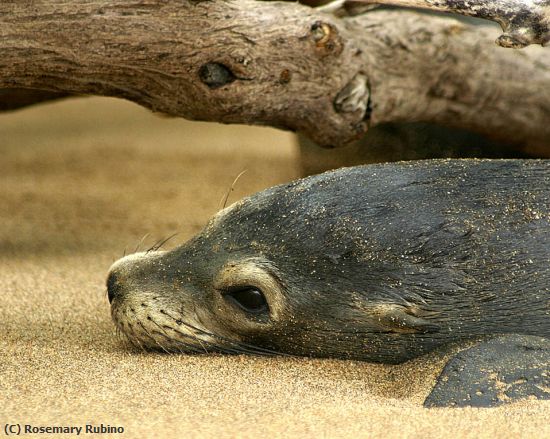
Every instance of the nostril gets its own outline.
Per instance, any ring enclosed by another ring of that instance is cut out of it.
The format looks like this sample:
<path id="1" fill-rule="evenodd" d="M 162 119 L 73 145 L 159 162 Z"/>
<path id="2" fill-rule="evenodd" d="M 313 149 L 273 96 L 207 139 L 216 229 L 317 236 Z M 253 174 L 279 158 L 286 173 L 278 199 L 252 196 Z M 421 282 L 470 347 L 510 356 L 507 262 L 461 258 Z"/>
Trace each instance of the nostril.
<path id="1" fill-rule="evenodd" d="M 113 303 L 112 302 L 116 296 L 120 294 L 121 288 L 121 286 L 117 277 L 115 273 L 114 272 L 110 272 L 107 279 L 107 287 L 108 297 L 109 303 Z"/>

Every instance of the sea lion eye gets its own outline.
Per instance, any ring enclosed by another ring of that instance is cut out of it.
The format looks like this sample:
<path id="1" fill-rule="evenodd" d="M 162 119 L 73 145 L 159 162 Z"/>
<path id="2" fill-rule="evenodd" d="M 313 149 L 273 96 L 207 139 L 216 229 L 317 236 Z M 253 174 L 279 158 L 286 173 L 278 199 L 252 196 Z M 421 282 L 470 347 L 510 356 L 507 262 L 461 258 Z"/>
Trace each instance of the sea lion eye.
<path id="1" fill-rule="evenodd" d="M 224 298 L 231 301 L 247 312 L 256 314 L 264 312 L 268 310 L 268 305 L 264 295 L 259 289 L 251 287 L 246 287 L 238 290 L 230 291 L 224 294 Z"/>

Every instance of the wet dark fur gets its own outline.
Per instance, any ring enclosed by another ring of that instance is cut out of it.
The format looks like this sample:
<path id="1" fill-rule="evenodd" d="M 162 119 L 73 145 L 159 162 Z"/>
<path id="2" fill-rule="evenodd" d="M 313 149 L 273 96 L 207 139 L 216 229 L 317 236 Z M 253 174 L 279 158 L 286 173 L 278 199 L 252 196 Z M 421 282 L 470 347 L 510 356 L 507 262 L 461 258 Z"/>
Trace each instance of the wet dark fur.
<path id="1" fill-rule="evenodd" d="M 262 257 L 270 262 L 272 271 L 283 286 L 285 298 L 285 320 L 273 325 L 266 321 L 265 330 L 241 334 L 249 344 L 291 354 L 345 358 L 394 363 L 405 361 L 448 343 L 474 337 L 504 333 L 520 333 L 550 337 L 550 160 L 442 160 L 376 165 L 342 169 L 266 190 L 247 199 L 186 244 L 162 255 L 155 267 L 141 272 L 149 281 L 166 286 L 164 294 L 177 303 L 179 291 L 173 285 L 183 284 L 208 309 L 212 277 L 226 262 L 253 257 Z"/>

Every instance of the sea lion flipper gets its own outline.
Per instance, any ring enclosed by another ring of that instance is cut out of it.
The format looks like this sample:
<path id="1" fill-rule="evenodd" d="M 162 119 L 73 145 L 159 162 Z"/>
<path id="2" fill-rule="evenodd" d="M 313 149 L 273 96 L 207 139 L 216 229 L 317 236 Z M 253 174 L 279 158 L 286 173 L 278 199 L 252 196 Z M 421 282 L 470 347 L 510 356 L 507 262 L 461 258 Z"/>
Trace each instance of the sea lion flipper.
<path id="1" fill-rule="evenodd" d="M 542 337 L 519 335 L 505 335 L 478 344 L 457 354 L 448 362 L 440 375 L 434 388 L 424 402 L 424 406 L 431 407 L 466 406 L 483 407 L 491 407 L 523 399 L 550 399 L 550 340 Z"/>
<path id="2" fill-rule="evenodd" d="M 375 323 L 380 326 L 383 331 L 402 333 L 421 333 L 436 332 L 440 329 L 438 325 L 424 318 L 416 307 L 396 304 L 380 304 L 373 307 L 373 312 L 375 315 Z"/>

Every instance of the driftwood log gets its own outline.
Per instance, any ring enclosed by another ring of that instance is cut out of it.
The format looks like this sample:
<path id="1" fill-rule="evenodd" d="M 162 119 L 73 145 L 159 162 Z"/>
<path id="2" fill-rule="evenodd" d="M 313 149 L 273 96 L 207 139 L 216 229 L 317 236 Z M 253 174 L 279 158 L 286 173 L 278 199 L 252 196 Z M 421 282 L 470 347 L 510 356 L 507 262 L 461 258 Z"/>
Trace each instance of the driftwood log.
<path id="1" fill-rule="evenodd" d="M 550 41 L 550 0 L 417 0 L 335 0 L 322 8 L 327 11 L 335 11 L 341 8 L 355 10 L 354 5 L 388 5 L 424 9 L 431 11 L 447 12 L 494 21 L 500 25 L 504 33 L 495 42 L 503 47 L 514 48 L 522 48 L 532 44 L 547 45 Z"/>
<path id="2" fill-rule="evenodd" d="M 60 94 L 91 94 L 125 98 L 159 112 L 191 119 L 230 123 L 263 124 L 298 131 L 324 146 L 341 146 L 363 135 L 369 127 L 380 123 L 425 121 L 476 131 L 507 143 L 519 143 L 541 155 L 550 155 L 550 52 L 546 49 L 516 51 L 495 47 L 490 29 L 468 26 L 446 18 L 419 15 L 409 11 L 374 11 L 360 16 L 339 18 L 296 3 L 217 0 L 205 1 L 145 0 L 21 0 L 0 2 L 0 90 L 27 89 L 46 91 L 54 98 Z M 0 108 L 8 109 L 10 104 L 0 104 Z"/>

